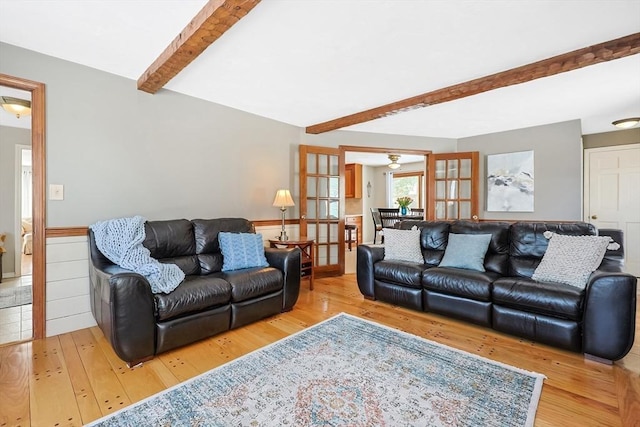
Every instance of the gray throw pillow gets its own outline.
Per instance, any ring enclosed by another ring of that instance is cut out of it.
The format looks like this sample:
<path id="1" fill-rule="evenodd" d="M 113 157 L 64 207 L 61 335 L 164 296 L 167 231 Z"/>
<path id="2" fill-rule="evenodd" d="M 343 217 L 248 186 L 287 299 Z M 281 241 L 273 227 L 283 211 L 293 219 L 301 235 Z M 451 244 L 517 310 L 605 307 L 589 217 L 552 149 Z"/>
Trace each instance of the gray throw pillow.
<path id="1" fill-rule="evenodd" d="M 485 272 L 484 260 L 492 235 L 490 234 L 461 234 L 449 233 L 448 241 L 444 256 L 438 267 L 452 267 L 480 271 Z"/>
<path id="2" fill-rule="evenodd" d="M 607 236 L 574 236 L 562 235 L 553 233 L 550 239 L 549 244 L 540 263 L 532 276 L 533 280 L 562 283 L 585 289 L 586 284 L 591 273 L 597 269 L 601 263 L 611 239 Z"/>
<path id="3" fill-rule="evenodd" d="M 421 231 L 415 226 L 409 230 L 405 230 L 386 228 L 384 230 L 384 247 L 385 251 L 384 256 L 384 260 L 394 260 L 407 261 L 419 263 L 424 263 L 424 259 L 421 251 L 420 240 Z"/>

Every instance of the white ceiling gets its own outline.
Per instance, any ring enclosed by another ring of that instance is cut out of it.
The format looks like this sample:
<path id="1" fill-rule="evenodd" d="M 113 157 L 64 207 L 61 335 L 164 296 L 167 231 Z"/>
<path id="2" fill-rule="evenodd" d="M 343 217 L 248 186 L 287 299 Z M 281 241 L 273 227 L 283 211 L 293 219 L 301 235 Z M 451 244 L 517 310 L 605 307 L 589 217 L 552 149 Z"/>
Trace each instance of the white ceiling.
<path id="1" fill-rule="evenodd" d="M 165 88 L 303 127 L 526 64 L 640 31 L 640 0 L 493 0 L 264 0 L 168 84 Z M 640 115 L 640 54 L 542 79 L 353 126 L 347 130 L 409 135 L 459 138 L 580 118 L 584 134 L 613 131 L 612 120 Z M 0 0 L 0 41 L 12 44 L 130 78 L 136 80 L 205 4 L 205 0 L 91 0 Z"/>

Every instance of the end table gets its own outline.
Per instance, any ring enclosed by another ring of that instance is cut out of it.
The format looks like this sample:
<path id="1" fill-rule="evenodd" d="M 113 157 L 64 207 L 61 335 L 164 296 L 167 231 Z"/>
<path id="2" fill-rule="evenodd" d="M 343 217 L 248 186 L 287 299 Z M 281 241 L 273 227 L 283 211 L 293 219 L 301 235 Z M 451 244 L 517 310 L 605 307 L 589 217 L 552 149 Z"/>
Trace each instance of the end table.
<path id="1" fill-rule="evenodd" d="M 314 240 L 308 240 L 303 238 L 299 240 L 290 240 L 282 241 L 278 239 L 269 239 L 270 247 L 273 248 L 299 248 L 301 251 L 301 278 L 309 278 L 310 290 L 314 289 L 313 285 L 314 277 Z"/>

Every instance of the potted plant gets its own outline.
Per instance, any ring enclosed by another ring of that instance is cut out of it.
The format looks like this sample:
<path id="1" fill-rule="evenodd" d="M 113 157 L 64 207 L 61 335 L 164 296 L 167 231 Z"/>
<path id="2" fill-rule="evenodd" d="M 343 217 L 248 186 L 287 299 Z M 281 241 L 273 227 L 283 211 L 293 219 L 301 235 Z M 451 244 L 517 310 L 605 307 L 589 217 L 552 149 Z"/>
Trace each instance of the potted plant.
<path id="1" fill-rule="evenodd" d="M 411 197 L 405 196 L 404 197 L 400 197 L 396 199 L 396 201 L 400 207 L 401 216 L 402 215 L 407 215 L 407 209 L 410 204 L 413 203 L 413 199 Z"/>

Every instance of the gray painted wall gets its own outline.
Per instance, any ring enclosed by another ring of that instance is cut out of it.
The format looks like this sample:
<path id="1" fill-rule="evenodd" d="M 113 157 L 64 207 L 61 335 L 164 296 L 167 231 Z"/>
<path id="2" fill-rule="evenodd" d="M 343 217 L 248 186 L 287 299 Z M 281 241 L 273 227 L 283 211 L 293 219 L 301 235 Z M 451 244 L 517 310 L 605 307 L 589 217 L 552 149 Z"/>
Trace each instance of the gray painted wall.
<path id="1" fill-rule="evenodd" d="M 458 152 L 480 151 L 480 218 L 489 219 L 538 220 L 582 220 L 582 156 L 581 125 L 579 120 L 565 122 L 460 139 L 458 143 Z M 534 211 L 529 213 L 505 212 L 486 212 L 486 155 L 492 154 L 534 150 L 534 166 L 535 188 Z"/>
<path id="2" fill-rule="evenodd" d="M 47 202 L 47 227 L 82 226 L 101 219 L 138 214 L 151 219 L 242 216 L 252 219 L 277 219 L 279 212 L 271 206 L 276 188 L 289 187 L 298 205 L 298 144 L 336 147 L 342 145 L 421 149 L 436 152 L 481 151 L 481 173 L 483 177 L 486 154 L 534 149 L 536 166 L 536 205 L 534 213 L 528 214 L 482 212 L 483 219 L 581 219 L 581 161 L 582 155 L 580 122 L 576 121 L 461 139 L 433 138 L 337 131 L 319 135 L 309 135 L 299 128 L 166 90 L 153 95 L 136 90 L 135 81 L 9 45 L 0 43 L 0 72 L 46 83 L 47 101 L 47 184 L 64 184 L 65 200 Z M 382 183 L 374 171 L 374 191 L 377 195 Z M 286 212 L 288 218 L 298 217 L 298 206 Z M 484 185 L 481 185 L 481 200 L 484 208 Z"/>
<path id="3" fill-rule="evenodd" d="M 15 167 L 16 145 L 31 145 L 31 133 L 29 129 L 0 126 L 0 234 L 7 234 L 4 246 L 7 251 L 2 257 L 3 274 L 11 273 L 15 273 L 15 250 L 16 240 L 20 240 L 21 236 L 16 234 L 15 228 L 18 220 L 16 217 L 15 195 L 16 187 L 16 169 Z M 6 113 L 0 112 L 1 115 Z"/>
<path id="4" fill-rule="evenodd" d="M 293 186 L 293 173 L 287 164 L 292 150 L 298 146 L 299 128 L 166 90 L 151 95 L 137 90 L 135 81 L 9 45 L 0 43 L 0 72 L 46 83 L 47 184 L 63 184 L 65 200 L 47 202 L 47 227 L 85 226 L 97 220 L 139 214 L 151 219 L 239 216 L 255 219 L 277 218 L 279 213 L 271 204 L 277 188 Z"/>
<path id="5" fill-rule="evenodd" d="M 632 144 L 640 143 L 640 128 L 633 128 L 635 129 L 630 129 L 587 135 L 583 135 L 583 145 L 585 149 L 612 146 Z"/>

